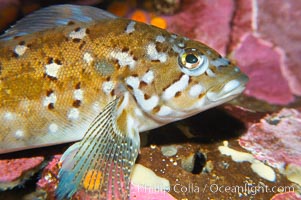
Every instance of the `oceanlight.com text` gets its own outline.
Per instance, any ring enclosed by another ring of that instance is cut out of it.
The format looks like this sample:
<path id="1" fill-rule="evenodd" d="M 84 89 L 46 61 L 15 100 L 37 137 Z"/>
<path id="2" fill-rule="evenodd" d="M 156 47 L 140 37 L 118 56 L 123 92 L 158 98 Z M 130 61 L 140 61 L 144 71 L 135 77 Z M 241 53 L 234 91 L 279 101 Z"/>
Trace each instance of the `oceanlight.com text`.
<path id="1" fill-rule="evenodd" d="M 203 191 L 206 192 L 206 191 L 212 193 L 233 193 L 240 194 L 255 195 L 261 193 L 277 193 L 290 192 L 294 192 L 295 190 L 296 189 L 292 186 L 279 186 L 281 185 L 269 186 L 260 184 L 256 185 L 251 185 L 246 183 L 243 185 L 228 185 L 210 184 L 212 185 L 207 184 L 203 187 Z"/>
<path id="2" fill-rule="evenodd" d="M 207 184 L 200 186 L 196 184 L 192 183 L 187 184 L 189 185 L 185 185 L 178 183 L 174 185 L 173 184 L 170 188 L 166 188 L 166 186 L 160 186 L 152 187 L 144 186 L 142 185 L 138 186 L 138 190 L 141 191 L 149 193 L 153 193 L 162 191 L 180 193 L 205 193 L 209 194 L 210 193 L 233 193 L 246 196 L 247 195 L 255 195 L 261 193 L 277 193 L 290 192 L 294 192 L 295 190 L 294 186 L 283 186 L 277 185 L 273 186 L 269 186 L 262 184 L 255 185 L 246 183 L 241 185 L 233 185 L 211 184 Z"/>

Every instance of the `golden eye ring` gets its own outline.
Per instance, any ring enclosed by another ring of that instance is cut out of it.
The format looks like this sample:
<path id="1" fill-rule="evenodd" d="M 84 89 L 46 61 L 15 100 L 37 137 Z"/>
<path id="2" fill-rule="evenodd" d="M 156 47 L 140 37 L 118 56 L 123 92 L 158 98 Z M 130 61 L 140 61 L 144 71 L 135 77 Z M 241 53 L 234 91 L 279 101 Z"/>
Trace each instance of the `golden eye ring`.
<path id="1" fill-rule="evenodd" d="M 209 66 L 209 62 L 206 56 L 204 55 L 196 49 L 194 48 L 187 48 L 180 54 L 178 59 L 179 65 L 182 71 L 187 74 L 192 76 L 196 76 L 200 75 L 205 72 L 208 68 Z"/>

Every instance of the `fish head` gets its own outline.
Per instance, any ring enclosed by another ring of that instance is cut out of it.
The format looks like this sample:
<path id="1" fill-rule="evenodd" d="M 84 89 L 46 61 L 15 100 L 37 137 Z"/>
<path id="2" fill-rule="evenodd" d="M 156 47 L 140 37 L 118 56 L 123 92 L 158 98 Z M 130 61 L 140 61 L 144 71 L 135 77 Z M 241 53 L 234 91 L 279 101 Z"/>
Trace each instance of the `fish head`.
<path id="1" fill-rule="evenodd" d="M 213 49 L 199 42 L 195 41 L 191 41 L 187 43 L 187 47 L 178 55 L 178 62 L 177 64 L 181 71 L 187 75 L 192 79 L 188 86 L 190 89 L 185 91 L 187 97 L 194 97 L 195 102 L 199 102 L 199 97 L 200 100 L 205 99 L 208 106 L 212 104 L 214 105 L 223 103 L 234 98 L 243 92 L 245 86 L 248 81 L 248 77 L 234 64 L 228 59 L 223 57 L 219 54 Z M 202 93 L 200 85 L 202 87 Z"/>
<path id="2" fill-rule="evenodd" d="M 243 92 L 248 81 L 248 77 L 234 64 L 219 54 L 213 49 L 202 43 L 179 36 L 173 38 L 176 38 L 170 42 L 171 47 L 168 54 L 168 66 L 160 66 L 165 69 L 164 72 L 160 74 L 156 80 L 155 86 L 160 95 L 160 105 L 155 108 L 153 117 L 157 120 L 162 121 L 167 123 L 173 121 L 179 120 L 196 114 L 200 112 L 221 104 L 234 98 Z"/>

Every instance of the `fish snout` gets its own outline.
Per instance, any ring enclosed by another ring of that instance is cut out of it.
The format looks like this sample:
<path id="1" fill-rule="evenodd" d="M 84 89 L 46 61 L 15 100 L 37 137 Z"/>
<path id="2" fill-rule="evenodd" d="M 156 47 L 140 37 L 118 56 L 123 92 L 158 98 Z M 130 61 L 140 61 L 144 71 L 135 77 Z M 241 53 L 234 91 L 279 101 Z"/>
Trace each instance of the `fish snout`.
<path id="1" fill-rule="evenodd" d="M 210 101 L 214 102 L 218 101 L 223 100 L 223 101 L 232 99 L 237 96 L 243 92 L 249 79 L 247 75 L 240 73 L 240 75 L 230 79 L 219 87 L 218 88 L 216 87 L 209 89 L 206 95 L 207 99 Z"/>

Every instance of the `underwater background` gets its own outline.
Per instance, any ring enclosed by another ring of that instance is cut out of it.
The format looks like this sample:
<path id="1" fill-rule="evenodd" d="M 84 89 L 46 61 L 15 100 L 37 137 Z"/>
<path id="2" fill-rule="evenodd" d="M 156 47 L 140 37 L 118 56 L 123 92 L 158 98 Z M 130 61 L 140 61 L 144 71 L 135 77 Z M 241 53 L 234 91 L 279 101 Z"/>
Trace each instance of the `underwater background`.
<path id="1" fill-rule="evenodd" d="M 137 173 L 149 174 L 150 185 L 161 185 L 164 189 L 148 187 L 143 189 L 135 186 L 131 187 L 131 199 L 271 199 L 275 200 L 286 199 L 301 199 L 301 100 L 301 1 L 295 0 L 280 1 L 270 0 L 147 0 L 143 1 L 133 0 L 122 1 L 94 0 L 57 1 L 13 0 L 0 0 L 0 28 L 2 32 L 18 20 L 37 9 L 51 5 L 69 3 L 67 4 L 89 5 L 108 10 L 116 15 L 147 23 L 202 42 L 212 47 L 224 56 L 232 60 L 249 76 L 250 80 L 243 95 L 229 103 L 202 113 L 188 119 L 141 134 L 143 146 L 137 162 Z M 57 184 L 58 162 L 61 155 L 70 144 L 61 145 L 0 155 L 0 199 L 54 199 L 54 191 Z M 131 182 L 143 183 L 138 177 Z M 149 169 L 156 174 L 150 174 Z M 76 197 L 80 200 L 80 194 Z"/>

